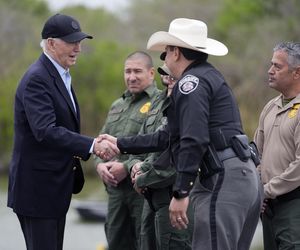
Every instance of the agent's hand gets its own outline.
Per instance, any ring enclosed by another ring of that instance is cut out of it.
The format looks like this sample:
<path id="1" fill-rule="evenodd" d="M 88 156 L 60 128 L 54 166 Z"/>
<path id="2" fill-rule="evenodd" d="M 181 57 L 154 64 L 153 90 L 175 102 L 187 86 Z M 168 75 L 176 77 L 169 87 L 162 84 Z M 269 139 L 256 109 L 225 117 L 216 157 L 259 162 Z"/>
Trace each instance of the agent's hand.
<path id="1" fill-rule="evenodd" d="M 143 188 L 138 187 L 136 183 L 134 183 L 133 187 L 138 194 L 143 195 L 146 190 L 147 192 L 147 187 L 143 187 Z"/>
<path id="2" fill-rule="evenodd" d="M 111 163 L 109 162 L 105 162 L 107 163 L 99 163 L 96 168 L 98 174 L 104 183 L 109 186 L 113 186 L 116 187 L 118 183 L 118 182 L 114 176 L 109 171 L 111 167 Z"/>
<path id="3" fill-rule="evenodd" d="M 169 213 L 170 221 L 172 226 L 177 228 L 178 229 L 186 229 L 189 222 L 187 217 L 186 212 L 188 207 L 189 201 L 189 197 L 181 198 L 182 199 L 177 199 L 173 197 L 170 203 L 169 209 Z"/>
<path id="4" fill-rule="evenodd" d="M 99 140 L 98 137 L 95 141 L 93 151 L 96 155 L 105 160 L 110 160 L 120 153 L 119 149 L 118 148 L 115 144 L 110 141 L 106 140 Z"/>
<path id="5" fill-rule="evenodd" d="M 106 140 L 111 142 L 113 144 L 117 146 L 117 138 L 108 134 L 100 134 L 97 138 L 100 143 L 102 140 Z"/>
<path id="6" fill-rule="evenodd" d="M 117 181 L 119 183 L 127 177 L 128 173 L 123 163 L 115 161 L 111 161 L 113 162 L 110 162 L 111 167 L 110 167 L 109 171 L 114 177 Z"/>
<path id="7" fill-rule="evenodd" d="M 136 176 L 141 174 L 142 173 L 141 170 L 141 166 L 143 162 L 138 162 L 136 163 L 135 163 L 131 169 L 131 179 L 133 184 L 134 184 L 136 180 Z"/>

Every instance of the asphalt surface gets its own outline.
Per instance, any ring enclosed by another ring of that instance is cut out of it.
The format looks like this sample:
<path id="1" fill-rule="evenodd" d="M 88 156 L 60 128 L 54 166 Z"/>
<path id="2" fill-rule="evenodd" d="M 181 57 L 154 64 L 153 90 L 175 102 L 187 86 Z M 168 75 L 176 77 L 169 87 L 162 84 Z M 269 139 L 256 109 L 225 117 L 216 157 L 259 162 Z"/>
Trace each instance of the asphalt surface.
<path id="1" fill-rule="evenodd" d="M 82 220 L 74 207 L 77 201 L 73 201 L 67 216 L 64 241 L 64 250 L 105 250 L 107 243 L 104 231 L 104 224 L 100 222 L 87 222 Z M 6 208 L 6 194 L 0 192 L 0 250 L 21 250 L 26 249 L 22 233 L 17 218 L 10 208 Z M 261 225 L 259 222 L 250 250 L 257 250 L 262 249 L 262 232 Z"/>

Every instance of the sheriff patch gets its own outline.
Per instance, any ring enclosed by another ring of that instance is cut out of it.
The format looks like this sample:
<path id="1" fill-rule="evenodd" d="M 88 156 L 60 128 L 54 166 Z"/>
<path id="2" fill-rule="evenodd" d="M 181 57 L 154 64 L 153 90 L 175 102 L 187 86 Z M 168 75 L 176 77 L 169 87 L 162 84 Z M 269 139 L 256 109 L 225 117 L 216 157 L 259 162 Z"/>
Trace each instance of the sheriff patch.
<path id="1" fill-rule="evenodd" d="M 199 78 L 195 76 L 191 75 L 186 75 L 184 78 L 179 81 L 179 89 L 182 94 L 188 94 L 194 91 L 197 87 L 199 83 Z"/>

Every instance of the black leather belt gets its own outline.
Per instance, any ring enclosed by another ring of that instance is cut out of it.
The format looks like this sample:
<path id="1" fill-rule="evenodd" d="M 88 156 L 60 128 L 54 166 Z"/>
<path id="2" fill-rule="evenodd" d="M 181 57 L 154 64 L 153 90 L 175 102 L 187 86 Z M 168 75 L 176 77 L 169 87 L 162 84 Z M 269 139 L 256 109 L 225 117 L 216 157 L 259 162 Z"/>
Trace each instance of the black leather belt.
<path id="1" fill-rule="evenodd" d="M 210 134 L 210 140 L 212 145 L 214 145 L 214 147 L 216 150 L 220 150 L 220 151 L 227 148 L 231 146 L 231 139 L 233 136 L 241 134 L 241 130 L 240 132 L 239 129 L 219 129 L 216 131 L 211 131 Z"/>
<path id="2" fill-rule="evenodd" d="M 217 153 L 218 157 L 220 161 L 224 161 L 228 159 L 237 157 L 236 153 L 234 151 L 230 146 L 229 148 L 227 148 L 223 150 L 218 150 Z"/>
<path id="3" fill-rule="evenodd" d="M 292 200 L 298 198 L 300 198 L 300 187 L 297 187 L 297 188 L 285 194 L 277 196 L 277 200 L 280 201 L 287 201 Z"/>

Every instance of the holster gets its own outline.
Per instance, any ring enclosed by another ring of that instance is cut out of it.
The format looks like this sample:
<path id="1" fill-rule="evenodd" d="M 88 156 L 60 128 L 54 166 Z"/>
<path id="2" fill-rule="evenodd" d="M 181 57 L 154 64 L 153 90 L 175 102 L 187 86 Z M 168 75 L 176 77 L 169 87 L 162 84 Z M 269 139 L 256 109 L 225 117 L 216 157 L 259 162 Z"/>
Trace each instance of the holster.
<path id="1" fill-rule="evenodd" d="M 203 157 L 202 163 L 200 169 L 201 169 L 200 178 L 200 179 L 207 178 L 223 170 L 223 164 L 218 157 L 217 153 L 213 145 L 209 145 L 206 152 Z"/>
<path id="2" fill-rule="evenodd" d="M 149 205 L 149 206 L 153 212 L 154 211 L 155 211 L 152 201 L 152 193 L 151 189 L 146 188 L 142 190 L 142 194 L 147 201 Z"/>
<path id="3" fill-rule="evenodd" d="M 200 179 L 204 179 L 209 177 L 223 170 L 223 161 L 230 158 L 237 157 L 243 162 L 247 162 L 251 158 L 257 167 L 258 163 L 259 165 L 259 160 L 258 151 L 254 142 L 249 143 L 247 135 L 243 134 L 238 134 L 240 135 L 235 135 L 231 137 L 230 141 L 227 148 L 220 150 L 216 151 L 216 150 L 213 144 L 209 145 L 206 152 L 203 157 L 202 163 L 200 168 L 201 170 Z"/>
<path id="4" fill-rule="evenodd" d="M 259 153 L 256 145 L 252 140 L 249 145 L 251 154 L 251 158 L 253 161 L 256 167 L 257 166 L 261 163 L 260 162 Z"/>
<path id="5" fill-rule="evenodd" d="M 251 158 L 251 154 L 248 138 L 245 134 L 240 134 L 242 135 L 236 135 L 231 138 L 230 143 L 234 151 L 239 159 L 244 162 L 248 161 L 249 158 Z"/>

